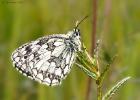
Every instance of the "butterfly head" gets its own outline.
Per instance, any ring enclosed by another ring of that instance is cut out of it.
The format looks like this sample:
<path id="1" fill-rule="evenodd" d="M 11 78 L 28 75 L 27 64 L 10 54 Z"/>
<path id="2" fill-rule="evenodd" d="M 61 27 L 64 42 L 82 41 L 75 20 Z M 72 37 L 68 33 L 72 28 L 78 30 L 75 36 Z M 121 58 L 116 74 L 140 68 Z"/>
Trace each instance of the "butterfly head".
<path id="1" fill-rule="evenodd" d="M 81 46 L 80 33 L 80 29 L 79 31 L 78 27 L 81 23 L 82 22 L 89 16 L 85 16 L 81 21 L 77 21 L 76 24 L 76 25 L 73 30 L 68 32 L 68 34 L 67 34 L 72 44 L 76 50 L 77 51 L 81 51 Z"/>
<path id="2" fill-rule="evenodd" d="M 74 36 L 72 37 L 79 37 L 80 39 L 80 30 L 78 29 L 79 25 L 89 16 L 85 16 L 82 20 L 78 21 L 76 21 L 76 25 L 74 29 L 73 30 L 73 34 Z"/>
<path id="3" fill-rule="evenodd" d="M 80 30 L 81 29 L 75 28 L 71 31 L 70 37 L 73 39 L 80 39 Z"/>

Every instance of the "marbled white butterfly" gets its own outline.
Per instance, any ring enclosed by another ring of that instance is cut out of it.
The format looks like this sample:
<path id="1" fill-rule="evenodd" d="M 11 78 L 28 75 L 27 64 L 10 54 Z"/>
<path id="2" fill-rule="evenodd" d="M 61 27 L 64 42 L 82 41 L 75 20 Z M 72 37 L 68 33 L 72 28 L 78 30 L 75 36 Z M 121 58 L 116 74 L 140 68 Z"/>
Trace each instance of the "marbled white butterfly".
<path id="1" fill-rule="evenodd" d="M 11 57 L 14 65 L 17 70 L 26 76 L 41 83 L 51 86 L 60 85 L 63 79 L 65 79 L 69 72 L 70 72 L 72 65 L 75 61 L 77 51 L 81 51 L 80 31 L 78 28 L 78 26 L 87 16 L 85 18 L 80 21 L 81 22 L 76 23 L 76 27 L 71 31 L 67 32 L 67 34 L 56 34 L 43 37 L 40 38 L 34 41 L 24 44 L 18 48 L 13 52 Z"/>

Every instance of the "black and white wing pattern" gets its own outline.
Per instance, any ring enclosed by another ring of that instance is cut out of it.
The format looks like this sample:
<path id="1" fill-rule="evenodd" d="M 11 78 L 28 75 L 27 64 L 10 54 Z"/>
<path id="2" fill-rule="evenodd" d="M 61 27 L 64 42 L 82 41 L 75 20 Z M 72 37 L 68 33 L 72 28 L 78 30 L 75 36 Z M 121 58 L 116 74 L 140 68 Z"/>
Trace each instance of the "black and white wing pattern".
<path id="1" fill-rule="evenodd" d="M 74 62 L 76 56 L 75 52 L 71 47 L 67 45 L 66 40 L 66 36 L 64 35 L 51 35 L 47 37 L 43 37 L 29 43 L 23 45 L 17 49 L 13 52 L 11 57 L 14 65 L 17 70 L 26 76 L 27 76 L 34 80 L 39 81 L 39 82 L 47 85 L 50 86 L 60 85 L 63 79 L 65 79 L 65 78 L 70 71 L 71 69 L 71 67 Z"/>

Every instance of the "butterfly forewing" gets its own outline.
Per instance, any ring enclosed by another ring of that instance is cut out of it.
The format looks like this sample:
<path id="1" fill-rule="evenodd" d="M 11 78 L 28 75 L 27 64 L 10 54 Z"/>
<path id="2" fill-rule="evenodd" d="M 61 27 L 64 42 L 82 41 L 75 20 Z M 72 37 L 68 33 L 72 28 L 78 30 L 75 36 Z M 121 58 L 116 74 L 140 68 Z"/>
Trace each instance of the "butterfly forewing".
<path id="1" fill-rule="evenodd" d="M 29 43 L 23 45 L 17 49 L 12 53 L 12 59 L 15 66 L 17 70 L 18 70 L 25 75 L 33 79 L 42 83 L 50 86 L 59 85 L 61 82 L 67 75 L 68 74 L 75 59 L 75 53 L 72 48 L 69 47 L 71 46 L 68 46 L 65 40 L 67 39 L 67 36 L 65 35 L 51 35 L 47 37 L 43 37 Z"/>

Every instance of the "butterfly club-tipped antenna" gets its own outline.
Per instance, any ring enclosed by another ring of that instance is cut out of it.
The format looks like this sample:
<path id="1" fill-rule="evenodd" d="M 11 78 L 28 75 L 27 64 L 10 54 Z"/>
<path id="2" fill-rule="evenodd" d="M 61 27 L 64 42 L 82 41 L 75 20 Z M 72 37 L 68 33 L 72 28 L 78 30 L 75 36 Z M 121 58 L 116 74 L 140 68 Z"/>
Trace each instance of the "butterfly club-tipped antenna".
<path id="1" fill-rule="evenodd" d="M 86 19 L 89 17 L 87 16 L 85 16 L 85 17 L 80 20 L 81 21 L 76 21 L 76 24 L 75 29 L 77 29 L 80 24 Z"/>

